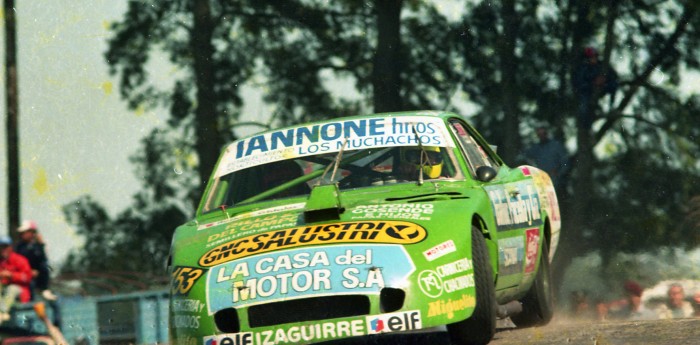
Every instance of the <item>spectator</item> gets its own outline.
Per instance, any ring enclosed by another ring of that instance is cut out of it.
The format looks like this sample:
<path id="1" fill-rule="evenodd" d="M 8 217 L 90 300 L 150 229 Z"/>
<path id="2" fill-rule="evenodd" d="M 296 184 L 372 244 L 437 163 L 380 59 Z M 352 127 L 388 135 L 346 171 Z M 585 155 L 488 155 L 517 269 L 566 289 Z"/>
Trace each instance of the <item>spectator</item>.
<path id="1" fill-rule="evenodd" d="M 4 235 L 0 235 L 0 287 L 2 290 L 0 294 L 0 323 L 10 319 L 9 311 L 18 298 L 20 302 L 25 303 L 30 301 L 30 283 L 32 279 L 32 272 L 28 260 L 21 255 L 14 252 L 12 246 L 12 241 L 9 236 Z"/>
<path id="2" fill-rule="evenodd" d="M 567 171 L 568 159 L 568 154 L 563 144 L 557 140 L 550 137 L 547 127 L 542 126 L 536 127 L 536 133 L 538 138 L 538 142 L 527 149 L 524 154 L 527 163 L 539 168 L 547 172 L 552 180 L 556 191 L 560 188 L 564 186 L 563 179 Z"/>
<path id="3" fill-rule="evenodd" d="M 682 285 L 676 283 L 671 285 L 668 289 L 668 299 L 666 304 L 661 305 L 657 311 L 659 318 L 664 319 L 681 318 L 685 318 L 693 316 L 694 311 L 692 306 L 689 302 L 685 300 L 685 294 Z"/>
<path id="4" fill-rule="evenodd" d="M 36 298 L 35 291 L 40 291 L 42 296 L 47 300 L 52 301 L 57 299 L 57 296 L 52 293 L 49 289 L 50 275 L 48 262 L 45 250 L 45 245 L 41 236 L 38 232 L 37 223 L 31 220 L 25 220 L 17 230 L 20 238 L 19 242 L 15 244 L 14 252 L 22 255 L 28 260 L 32 270 L 32 299 Z"/>
<path id="5" fill-rule="evenodd" d="M 574 72 L 572 80 L 573 88 L 579 102 L 578 111 L 578 115 L 579 125 L 586 129 L 590 129 L 595 119 L 595 109 L 590 108 L 595 106 L 594 102 L 597 101 L 598 97 L 606 94 L 610 94 L 610 107 L 614 105 L 614 100 L 618 85 L 618 78 L 617 74 L 613 68 L 609 66 L 604 67 L 599 61 L 597 49 L 590 47 L 586 47 L 583 52 L 582 56 L 583 60 L 577 67 Z"/>
<path id="6" fill-rule="evenodd" d="M 631 320 L 649 320 L 656 319 L 656 314 L 652 311 L 645 308 L 640 300 L 644 289 L 637 283 L 633 281 L 628 281 L 624 283 L 624 289 L 626 294 L 627 306 L 622 316 Z"/>
<path id="7" fill-rule="evenodd" d="M 574 317 L 580 319 L 590 319 L 592 314 L 589 304 L 588 299 L 588 294 L 584 291 L 577 290 L 577 291 L 571 291 L 570 298 L 571 312 Z"/>
<path id="8" fill-rule="evenodd" d="M 694 317 L 700 317 L 700 291 L 696 291 L 693 297 L 693 303 L 692 303 L 694 310 Z"/>

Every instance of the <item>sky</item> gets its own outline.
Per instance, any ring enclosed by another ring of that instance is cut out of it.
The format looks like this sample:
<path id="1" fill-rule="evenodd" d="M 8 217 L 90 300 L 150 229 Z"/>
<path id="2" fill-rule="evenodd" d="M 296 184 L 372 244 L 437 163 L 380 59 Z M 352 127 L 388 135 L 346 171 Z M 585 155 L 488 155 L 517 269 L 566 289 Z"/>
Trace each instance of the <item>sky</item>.
<path id="1" fill-rule="evenodd" d="M 45 0 L 41 1 L 16 1 L 18 40 L 19 118 L 21 180 L 21 218 L 35 220 L 45 240 L 50 263 L 56 268 L 71 249 L 79 246 L 83 241 L 65 221 L 61 208 L 82 195 L 89 194 L 114 216 L 128 206 L 139 184 L 128 158 L 139 149 L 139 140 L 157 126 L 164 123 L 165 111 L 144 112 L 128 110 L 125 102 L 120 99 L 117 78 L 110 77 L 103 55 L 107 48 L 108 24 L 121 18 L 126 8 L 126 1 L 96 0 L 75 0 L 59 2 Z M 7 162 L 5 82 L 4 68 L 0 72 L 2 98 L 0 104 L 3 125 L 0 135 L 0 231 L 7 229 Z M 0 33 L 0 54 L 4 66 L 4 13 L 2 13 L 2 29 Z"/>
<path id="2" fill-rule="evenodd" d="M 169 115 L 167 108 L 151 111 L 131 111 L 120 97 L 117 77 L 110 76 L 104 57 L 110 35 L 109 24 L 122 19 L 127 1 L 97 0 L 79 0 L 61 1 L 39 0 L 35 1 L 16 1 L 18 55 L 21 218 L 35 220 L 46 243 L 46 249 L 52 266 L 58 268 L 71 249 L 79 249 L 84 241 L 65 220 L 62 207 L 84 195 L 90 195 L 114 217 L 129 206 L 140 184 L 129 158 L 141 148 L 140 140 L 156 127 L 164 124 Z M 5 89 L 4 14 L 0 13 L 2 26 L 0 30 L 0 53 L 3 67 L 0 71 L 0 109 L 2 120 L 0 135 L 0 231 L 6 231 L 8 222 L 7 205 L 7 147 L 5 127 L 6 116 Z M 160 86 L 168 86 L 177 72 L 162 54 L 155 54 L 148 66 L 151 81 Z M 247 89 L 241 92 L 247 103 L 240 121 L 256 121 L 270 110 L 262 104 L 260 91 Z M 235 131 L 239 135 L 249 135 L 261 128 L 250 126 L 242 126 Z"/>

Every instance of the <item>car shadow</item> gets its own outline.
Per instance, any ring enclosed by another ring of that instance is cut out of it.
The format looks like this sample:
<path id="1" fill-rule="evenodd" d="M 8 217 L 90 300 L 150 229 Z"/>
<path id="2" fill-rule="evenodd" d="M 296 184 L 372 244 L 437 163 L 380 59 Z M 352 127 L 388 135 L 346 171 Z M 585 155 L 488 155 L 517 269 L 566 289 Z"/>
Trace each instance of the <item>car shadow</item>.
<path id="1" fill-rule="evenodd" d="M 442 344 L 446 345 L 451 344 L 447 332 L 432 332 L 430 333 L 389 334 L 373 335 L 361 337 L 344 339 L 320 343 L 326 345 L 418 345 L 431 344 L 438 345 Z"/>

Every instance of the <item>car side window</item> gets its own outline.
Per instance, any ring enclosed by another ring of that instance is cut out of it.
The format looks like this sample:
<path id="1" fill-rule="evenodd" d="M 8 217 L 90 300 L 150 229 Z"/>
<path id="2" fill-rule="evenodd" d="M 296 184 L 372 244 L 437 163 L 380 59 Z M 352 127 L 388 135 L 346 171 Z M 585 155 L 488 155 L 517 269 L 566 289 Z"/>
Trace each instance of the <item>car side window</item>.
<path id="1" fill-rule="evenodd" d="M 495 169 L 498 169 L 498 164 L 479 143 L 469 132 L 467 127 L 458 121 L 452 121 L 450 127 L 459 140 L 460 145 L 467 157 L 470 171 L 474 176 L 476 169 L 482 166 L 489 166 Z"/>

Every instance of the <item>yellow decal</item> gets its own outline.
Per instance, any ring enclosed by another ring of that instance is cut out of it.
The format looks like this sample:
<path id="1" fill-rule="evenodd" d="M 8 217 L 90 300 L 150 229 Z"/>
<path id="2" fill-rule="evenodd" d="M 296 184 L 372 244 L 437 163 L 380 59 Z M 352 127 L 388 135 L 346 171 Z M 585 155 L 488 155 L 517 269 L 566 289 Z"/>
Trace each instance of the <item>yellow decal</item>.
<path id="1" fill-rule="evenodd" d="M 206 267 L 210 267 L 244 257 L 276 250 L 286 249 L 309 245 L 320 245 L 332 243 L 376 243 L 399 244 L 411 244 L 421 242 L 427 235 L 426 230 L 418 224 L 402 221 L 366 221 L 362 222 L 347 222 L 297 227 L 243 237 L 220 245 L 210 250 L 200 258 L 199 265 Z"/>
<path id="2" fill-rule="evenodd" d="M 468 308 L 474 308 L 476 304 L 475 297 L 470 295 L 463 294 L 461 298 L 456 300 L 448 299 L 447 301 L 443 300 L 434 301 L 429 303 L 428 317 L 433 317 L 446 315 L 448 319 L 452 319 L 454 317 L 454 313 L 460 311 L 465 310 Z"/>
<path id="3" fill-rule="evenodd" d="M 189 267 L 177 266 L 174 270 L 171 275 L 172 279 L 171 286 L 171 291 L 173 295 L 187 295 L 196 282 L 202 275 L 204 271 L 201 269 Z"/>

